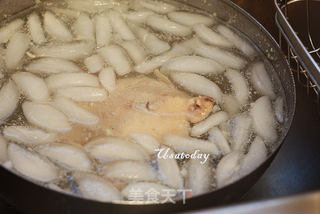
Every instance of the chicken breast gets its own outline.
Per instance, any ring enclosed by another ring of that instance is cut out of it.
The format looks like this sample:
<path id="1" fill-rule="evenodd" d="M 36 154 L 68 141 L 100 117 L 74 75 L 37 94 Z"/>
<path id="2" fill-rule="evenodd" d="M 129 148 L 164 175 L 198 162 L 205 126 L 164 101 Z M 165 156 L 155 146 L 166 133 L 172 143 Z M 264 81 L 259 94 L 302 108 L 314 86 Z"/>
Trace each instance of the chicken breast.
<path id="1" fill-rule="evenodd" d="M 84 103 L 77 103 L 81 106 L 100 118 L 99 124 L 94 127 L 86 127 L 79 125 L 74 126 L 72 131 L 62 136 L 61 141 L 66 142 L 76 142 L 82 144 L 95 137 L 108 136 L 126 137 L 132 133 L 142 133 L 151 135 L 161 140 L 163 135 L 171 134 L 188 135 L 190 127 L 190 123 L 196 123 L 206 118 L 212 110 L 214 102 L 212 98 L 206 97 L 192 97 L 186 93 L 174 87 L 173 85 L 144 76 L 138 76 L 118 80 L 116 89 L 110 93 L 108 98 L 104 102 Z"/>

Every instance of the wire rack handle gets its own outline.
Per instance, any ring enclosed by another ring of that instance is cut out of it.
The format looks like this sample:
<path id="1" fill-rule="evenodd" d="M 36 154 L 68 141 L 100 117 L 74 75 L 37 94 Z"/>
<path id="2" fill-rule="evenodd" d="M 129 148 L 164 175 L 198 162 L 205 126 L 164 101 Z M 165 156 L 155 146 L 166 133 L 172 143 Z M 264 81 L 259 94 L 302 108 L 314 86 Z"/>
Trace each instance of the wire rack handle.
<path id="1" fill-rule="evenodd" d="M 294 30 L 291 26 L 281 8 L 287 7 L 288 1 L 286 0 L 274 0 L 276 8 L 276 13 L 275 17 L 276 23 L 282 34 L 286 40 L 301 64 L 307 73 L 313 84 L 317 89 L 319 93 L 320 90 L 320 68 L 308 51 L 297 35 Z M 309 19 L 309 1 L 311 0 L 306 0 L 307 8 L 307 15 Z M 313 49 L 314 47 L 310 34 L 308 32 L 309 39 Z M 310 31 L 310 24 L 308 19 L 308 31 Z"/>

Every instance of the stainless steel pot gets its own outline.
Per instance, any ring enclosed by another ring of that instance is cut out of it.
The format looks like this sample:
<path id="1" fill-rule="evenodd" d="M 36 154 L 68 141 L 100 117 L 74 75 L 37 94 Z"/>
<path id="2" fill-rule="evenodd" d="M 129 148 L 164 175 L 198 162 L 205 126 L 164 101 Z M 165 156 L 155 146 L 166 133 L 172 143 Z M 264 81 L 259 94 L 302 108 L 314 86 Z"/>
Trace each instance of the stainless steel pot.
<path id="1" fill-rule="evenodd" d="M 274 151 L 263 164 L 247 176 L 232 184 L 216 191 L 200 196 L 188 199 L 184 205 L 181 200 L 175 204 L 143 205 L 130 205 L 122 204 L 104 203 L 88 200 L 54 191 L 43 187 L 33 182 L 22 178 L 4 168 L 0 167 L 0 191 L 10 203 L 16 205 L 19 209 L 25 213 L 58 213 L 60 214 L 67 213 L 145 213 L 149 212 L 156 213 L 181 212 L 188 210 L 193 210 L 208 207 L 227 204 L 235 200 L 245 193 L 258 179 L 262 175 L 276 155 L 290 127 L 294 114 L 296 97 L 294 79 L 287 62 L 277 44 L 268 32 L 254 19 L 248 14 L 229 0 L 177 0 L 213 14 L 241 32 L 250 39 L 267 59 L 267 63 L 273 71 L 269 74 L 282 85 L 287 104 L 286 113 L 286 119 L 277 146 L 275 146 Z M 12 4 L 12 0 L 0 0 L 0 4 L 1 12 L 11 14 L 26 8 L 32 6 L 33 2 L 24 0 L 15 0 L 16 4 Z"/>

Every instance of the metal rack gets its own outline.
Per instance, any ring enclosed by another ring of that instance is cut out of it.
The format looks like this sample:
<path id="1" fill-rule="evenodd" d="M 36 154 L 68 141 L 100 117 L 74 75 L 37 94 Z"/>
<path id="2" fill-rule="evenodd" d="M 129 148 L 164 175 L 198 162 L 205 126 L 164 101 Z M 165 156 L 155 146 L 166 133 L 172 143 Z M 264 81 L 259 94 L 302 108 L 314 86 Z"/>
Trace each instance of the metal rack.
<path id="1" fill-rule="evenodd" d="M 314 6 L 320 7 L 320 0 L 273 0 L 276 8 L 276 15 L 275 17 L 276 23 L 279 29 L 279 44 L 282 50 L 286 50 L 287 58 L 291 67 L 296 74 L 297 80 L 300 84 L 306 88 L 308 95 L 312 90 L 315 94 L 316 102 L 320 114 L 320 66 L 319 68 L 320 60 L 320 33 L 317 38 L 314 34 L 315 30 L 318 26 L 320 18 L 320 11 L 315 10 Z M 301 22 L 303 20 L 305 29 L 294 29 L 295 22 Z M 297 10 L 299 15 L 297 17 Z"/>

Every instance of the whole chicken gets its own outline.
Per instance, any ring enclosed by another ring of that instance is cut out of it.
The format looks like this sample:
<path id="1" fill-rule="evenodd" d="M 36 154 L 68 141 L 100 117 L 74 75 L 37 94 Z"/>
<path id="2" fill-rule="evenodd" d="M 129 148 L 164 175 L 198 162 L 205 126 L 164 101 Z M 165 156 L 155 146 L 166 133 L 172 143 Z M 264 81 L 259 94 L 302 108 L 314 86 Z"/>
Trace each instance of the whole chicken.
<path id="1" fill-rule="evenodd" d="M 100 121 L 98 125 L 93 127 L 86 127 L 76 124 L 70 132 L 61 137 L 61 141 L 66 143 L 70 142 L 84 144 L 89 140 L 95 137 L 110 136 L 125 137 L 132 133 L 139 133 L 148 134 L 153 136 L 160 140 L 165 134 L 171 134 L 188 135 L 190 127 L 190 123 L 196 123 L 206 118 L 211 113 L 214 103 L 212 98 L 199 96 L 193 97 L 169 83 L 144 76 L 139 76 L 135 77 L 131 77 L 118 80 L 116 89 L 110 93 L 108 98 L 104 102 L 84 103 L 77 103 L 81 106 L 99 117 Z"/>

